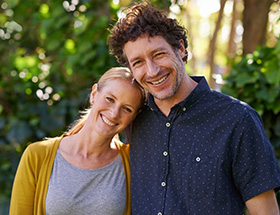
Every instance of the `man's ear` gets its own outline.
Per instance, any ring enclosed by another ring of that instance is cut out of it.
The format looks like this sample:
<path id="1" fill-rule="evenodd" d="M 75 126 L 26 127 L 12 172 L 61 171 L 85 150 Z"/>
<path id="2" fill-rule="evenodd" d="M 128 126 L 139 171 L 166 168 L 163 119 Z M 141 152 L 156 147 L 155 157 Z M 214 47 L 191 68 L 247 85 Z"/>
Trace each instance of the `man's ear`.
<path id="1" fill-rule="evenodd" d="M 178 50 L 178 52 L 181 58 L 184 58 L 185 56 L 185 47 L 184 42 L 181 38 L 179 41 L 181 45 L 181 46 Z"/>
<path id="2" fill-rule="evenodd" d="M 92 90 L 90 94 L 90 103 L 92 106 L 94 99 L 95 95 L 97 91 L 97 84 L 95 84 L 92 86 Z"/>

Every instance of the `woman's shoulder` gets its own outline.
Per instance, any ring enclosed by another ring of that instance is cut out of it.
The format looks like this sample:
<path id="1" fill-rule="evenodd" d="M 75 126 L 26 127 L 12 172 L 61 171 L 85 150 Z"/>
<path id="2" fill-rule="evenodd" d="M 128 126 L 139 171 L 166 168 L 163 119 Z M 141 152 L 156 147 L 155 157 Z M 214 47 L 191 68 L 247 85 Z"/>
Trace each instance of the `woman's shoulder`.
<path id="1" fill-rule="evenodd" d="M 121 150 L 129 150 L 129 144 L 126 144 L 119 140 L 115 138 L 114 137 L 114 142 L 118 149 Z"/>
<path id="2" fill-rule="evenodd" d="M 26 154 L 37 155 L 43 155 L 47 153 L 57 149 L 60 141 L 61 141 L 62 137 L 57 137 L 53 138 L 50 138 L 35 142 L 30 144 L 26 149 L 24 153 Z"/>
<path id="3" fill-rule="evenodd" d="M 130 164 L 130 159 L 129 148 L 129 144 L 125 144 L 121 141 L 115 138 L 114 139 L 115 144 L 119 151 L 122 159 L 123 161 L 124 166 L 127 168 L 129 168 Z"/>

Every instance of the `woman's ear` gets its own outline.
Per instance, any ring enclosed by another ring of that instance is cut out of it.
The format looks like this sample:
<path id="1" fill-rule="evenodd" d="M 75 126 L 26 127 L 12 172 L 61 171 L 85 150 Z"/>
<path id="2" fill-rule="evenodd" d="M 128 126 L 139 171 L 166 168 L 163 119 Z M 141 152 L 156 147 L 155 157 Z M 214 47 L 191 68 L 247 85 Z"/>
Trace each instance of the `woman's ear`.
<path id="1" fill-rule="evenodd" d="M 93 104 L 95 95 L 97 91 L 97 84 L 95 84 L 92 86 L 92 90 L 90 94 L 90 104 L 92 105 Z"/>

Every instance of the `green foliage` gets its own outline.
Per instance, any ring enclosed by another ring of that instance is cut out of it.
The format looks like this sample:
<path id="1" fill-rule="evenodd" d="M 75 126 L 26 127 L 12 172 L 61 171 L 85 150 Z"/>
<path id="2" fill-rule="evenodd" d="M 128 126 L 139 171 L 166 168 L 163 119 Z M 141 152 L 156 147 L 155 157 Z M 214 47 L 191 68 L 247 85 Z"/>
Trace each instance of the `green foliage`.
<path id="1" fill-rule="evenodd" d="M 109 55 L 106 39 L 109 33 L 107 29 L 117 17 L 118 5 L 111 4 L 107 1 L 95 0 L 69 1 L 54 1 L 32 0 L 25 1 L 15 0 L 5 0 L 0 3 L 0 123 L 0 200 L 9 198 L 13 180 L 20 156 L 27 145 L 44 137 L 56 136 L 61 134 L 78 115 L 78 110 L 83 109 L 87 102 L 87 97 L 92 85 L 99 77 L 103 73 L 110 68 L 117 65 L 115 58 Z"/>
<path id="2" fill-rule="evenodd" d="M 222 86 L 222 92 L 244 101 L 258 111 L 263 120 L 265 129 L 270 139 L 276 153 L 276 157 L 280 160 L 280 37 L 276 46 L 272 48 L 266 47 L 258 47 L 256 51 L 251 55 L 247 55 L 237 62 L 233 64 L 232 70 L 226 79 L 227 83 Z"/>
<path id="3" fill-rule="evenodd" d="M 96 0 L 75 0 L 55 1 L 33 0 L 2 0 L 0 4 L 0 113 L 0 213 L 7 201 L 10 195 L 14 176 L 21 154 L 28 144 L 46 137 L 52 137 L 62 134 L 78 115 L 78 110 L 84 109 L 87 104 L 87 98 L 93 84 L 101 75 L 110 68 L 118 65 L 114 57 L 110 56 L 106 42 L 109 31 L 107 30 L 117 19 L 117 12 L 122 8 L 112 1 Z M 162 6 L 170 4 L 169 0 L 162 0 L 157 3 Z M 132 0 L 123 1 L 128 5 Z"/>

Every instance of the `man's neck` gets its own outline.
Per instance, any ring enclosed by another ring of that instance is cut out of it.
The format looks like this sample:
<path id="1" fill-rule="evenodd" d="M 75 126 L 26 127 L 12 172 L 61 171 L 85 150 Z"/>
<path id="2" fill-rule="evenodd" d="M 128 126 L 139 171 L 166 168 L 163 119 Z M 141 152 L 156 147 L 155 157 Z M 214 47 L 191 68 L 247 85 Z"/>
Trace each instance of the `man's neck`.
<path id="1" fill-rule="evenodd" d="M 161 100 L 154 98 L 155 102 L 159 108 L 165 116 L 168 116 L 173 106 L 179 103 L 189 96 L 192 91 L 194 90 L 198 83 L 188 76 L 186 76 L 182 81 L 180 86 L 175 94 L 171 97 L 167 99 L 163 100 Z"/>

